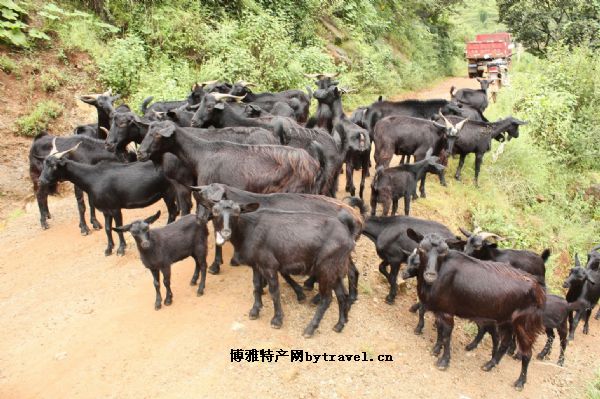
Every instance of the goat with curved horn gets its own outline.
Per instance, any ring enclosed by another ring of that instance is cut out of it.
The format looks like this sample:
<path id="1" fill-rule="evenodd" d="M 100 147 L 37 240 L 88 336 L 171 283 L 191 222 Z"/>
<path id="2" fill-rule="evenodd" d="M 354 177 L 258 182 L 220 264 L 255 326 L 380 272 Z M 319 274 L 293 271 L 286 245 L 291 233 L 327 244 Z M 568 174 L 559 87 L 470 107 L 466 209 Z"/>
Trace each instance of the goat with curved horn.
<path id="1" fill-rule="evenodd" d="M 505 239 L 494 233 L 486 232 L 481 232 L 477 234 L 481 237 L 482 240 L 487 240 L 491 238 L 495 239 L 497 241 L 501 241 Z"/>
<path id="2" fill-rule="evenodd" d="M 69 153 L 74 152 L 78 148 L 81 143 L 81 142 L 77 143 L 76 145 L 69 149 L 61 152 L 58 152 L 56 145 L 56 138 L 54 138 L 52 143 L 53 147 L 50 154 L 47 156 L 52 156 L 57 159 L 61 158 L 65 155 Z"/>
<path id="3" fill-rule="evenodd" d="M 236 96 L 228 94 L 220 93 L 211 93 L 215 98 L 216 100 L 220 102 L 227 99 L 232 99 L 237 102 L 238 102 L 242 101 L 245 97 L 245 95 L 243 96 Z"/>

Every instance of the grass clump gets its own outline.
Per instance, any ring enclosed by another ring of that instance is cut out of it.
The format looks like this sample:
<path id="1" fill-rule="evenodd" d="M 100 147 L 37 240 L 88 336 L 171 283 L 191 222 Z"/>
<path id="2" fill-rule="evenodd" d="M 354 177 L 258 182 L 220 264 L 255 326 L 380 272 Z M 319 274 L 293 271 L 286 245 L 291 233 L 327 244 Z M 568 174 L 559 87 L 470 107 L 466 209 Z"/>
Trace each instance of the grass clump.
<path id="1" fill-rule="evenodd" d="M 8 74 L 14 73 L 18 72 L 18 66 L 16 62 L 9 58 L 1 54 L 0 59 L 0 70 Z"/>
<path id="2" fill-rule="evenodd" d="M 16 121 L 17 133 L 22 136 L 33 137 L 42 131 L 47 129 L 51 121 L 57 118 L 61 115 L 63 108 L 60 104 L 50 100 L 39 102 L 32 112 L 20 118 Z"/>

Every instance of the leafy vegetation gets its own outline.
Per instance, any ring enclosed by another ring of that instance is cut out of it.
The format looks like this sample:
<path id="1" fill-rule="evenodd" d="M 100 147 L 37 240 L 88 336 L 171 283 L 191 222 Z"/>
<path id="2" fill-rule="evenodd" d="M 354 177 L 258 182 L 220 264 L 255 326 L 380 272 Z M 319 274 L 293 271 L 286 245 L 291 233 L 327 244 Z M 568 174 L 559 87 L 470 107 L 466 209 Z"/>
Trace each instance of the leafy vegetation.
<path id="1" fill-rule="evenodd" d="M 45 101 L 39 102 L 31 113 L 20 118 L 16 121 L 17 131 L 18 134 L 23 136 L 32 137 L 46 129 L 51 121 L 59 117 L 63 109 L 61 105 L 53 101 L 49 100 Z"/>
<path id="2" fill-rule="evenodd" d="M 517 40 L 527 47 L 530 52 L 536 55 L 546 55 L 547 51 L 557 44 L 562 43 L 570 47 L 576 47 L 582 45 L 596 49 L 600 46 L 600 4 L 596 1 L 574 0 L 498 0 L 500 20 L 510 28 Z"/>
<path id="3" fill-rule="evenodd" d="M 14 73 L 18 70 L 18 66 L 17 63 L 8 57 L 4 56 L 0 56 L 0 70 L 8 74 Z"/>
<path id="4" fill-rule="evenodd" d="M 34 39 L 50 40 L 50 38 L 45 33 L 31 26 L 27 23 L 28 13 L 25 9 L 18 5 L 12 0 L 0 0 L 0 41 L 19 47 L 29 47 Z"/>

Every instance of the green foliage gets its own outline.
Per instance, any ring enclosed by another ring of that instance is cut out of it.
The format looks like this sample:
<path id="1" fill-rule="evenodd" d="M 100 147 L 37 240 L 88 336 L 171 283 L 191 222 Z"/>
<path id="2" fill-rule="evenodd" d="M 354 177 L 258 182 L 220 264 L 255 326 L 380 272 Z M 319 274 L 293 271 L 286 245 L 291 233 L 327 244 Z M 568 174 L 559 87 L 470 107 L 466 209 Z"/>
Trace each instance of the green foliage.
<path id="1" fill-rule="evenodd" d="M 18 134 L 23 136 L 32 137 L 49 127 L 50 122 L 60 116 L 63 110 L 62 106 L 55 102 L 50 100 L 40 102 L 31 113 L 20 118 L 16 121 L 17 131 Z"/>
<path id="2" fill-rule="evenodd" d="M 505 23 L 514 34 L 516 39 L 528 48 L 535 55 L 545 55 L 550 47 L 559 43 L 563 43 L 570 47 L 585 46 L 596 48 L 600 47 L 600 5 L 599 1 L 577 0 L 498 0 L 498 4 L 501 21 Z"/>
<path id="3" fill-rule="evenodd" d="M 121 94 L 128 95 L 137 89 L 139 82 L 140 73 L 146 66 L 146 52 L 142 40 L 136 36 L 131 35 L 121 39 L 115 39 L 112 50 L 106 58 L 100 60 L 98 65 L 101 73 L 100 78 L 104 84 Z"/>
<path id="4" fill-rule="evenodd" d="M 50 40 L 46 34 L 31 26 L 27 22 L 28 15 L 27 11 L 18 5 L 12 0 L 0 0 L 0 41 L 4 42 L 17 47 L 29 47 L 34 39 Z"/>
<path id="5" fill-rule="evenodd" d="M 3 55 L 1 56 L 0 57 L 0 70 L 8 74 L 10 74 L 18 71 L 18 66 L 16 62 L 15 62 L 11 59 Z"/>
<path id="6" fill-rule="evenodd" d="M 580 47 L 571 50 L 564 46 L 559 46 L 548 50 L 547 60 L 533 60 L 529 70 L 516 75 L 511 92 L 514 97 L 515 109 L 531 122 L 530 132 L 536 144 L 548 150 L 553 158 L 567 165 L 587 169 L 600 169 L 597 158 L 600 153 L 600 115 L 597 108 L 600 103 L 600 62 L 592 49 Z"/>
<path id="7" fill-rule="evenodd" d="M 40 76 L 40 84 L 42 88 L 45 92 L 54 92 L 64 84 L 66 80 L 64 76 L 58 69 L 54 68 L 49 68 L 43 72 Z"/>

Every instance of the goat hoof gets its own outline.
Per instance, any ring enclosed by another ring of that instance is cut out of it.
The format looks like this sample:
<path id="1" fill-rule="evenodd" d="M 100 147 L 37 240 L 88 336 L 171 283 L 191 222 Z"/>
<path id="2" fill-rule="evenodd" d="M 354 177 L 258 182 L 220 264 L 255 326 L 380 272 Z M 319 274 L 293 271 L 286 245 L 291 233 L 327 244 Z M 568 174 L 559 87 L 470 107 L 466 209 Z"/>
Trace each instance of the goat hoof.
<path id="1" fill-rule="evenodd" d="M 47 223 L 43 222 L 41 223 L 41 227 L 44 231 L 45 230 L 49 229 L 49 225 Z"/>
<path id="2" fill-rule="evenodd" d="M 116 253 L 117 256 L 124 256 L 125 252 L 125 248 L 123 247 L 119 247 L 119 248 Z"/>
<path id="3" fill-rule="evenodd" d="M 517 391 L 522 391 L 524 388 L 524 382 L 520 379 L 515 382 L 514 387 Z"/>
<path id="4" fill-rule="evenodd" d="M 515 354 L 511 357 L 515 360 L 522 360 L 522 358 L 521 354 L 517 353 L 518 354 Z"/>
<path id="5" fill-rule="evenodd" d="M 208 269 L 209 274 L 218 275 L 220 271 L 220 266 L 212 264 Z"/>
<path id="6" fill-rule="evenodd" d="M 415 313 L 419 310 L 420 306 L 420 303 L 416 303 L 414 304 L 409 308 L 409 312 L 414 313 Z"/>
<path id="7" fill-rule="evenodd" d="M 90 234 L 90 231 L 88 227 L 87 226 L 85 227 L 81 227 L 80 230 L 82 236 L 86 236 Z"/>
<path id="8" fill-rule="evenodd" d="M 582 334 L 588 335 L 589 331 L 589 328 L 585 327 L 584 327 L 582 332 L 584 333 Z"/>
<path id="9" fill-rule="evenodd" d="M 259 315 L 259 311 L 261 311 L 257 308 L 252 308 L 249 313 L 249 319 L 254 320 L 258 319 Z"/>
<path id="10" fill-rule="evenodd" d="M 235 257 L 233 257 L 230 261 L 230 266 L 236 267 L 234 266 L 240 266 L 240 264 L 239 260 Z"/>
<path id="11" fill-rule="evenodd" d="M 423 333 L 422 328 L 418 327 L 414 329 L 414 334 L 417 335 L 422 335 Z"/>
<path id="12" fill-rule="evenodd" d="M 436 364 L 437 369 L 443 371 L 447 370 L 449 365 L 449 361 L 445 359 L 440 359 Z"/>
<path id="13" fill-rule="evenodd" d="M 107 248 L 104 253 L 106 255 L 104 256 L 108 256 L 112 255 L 112 248 Z"/>
<path id="14" fill-rule="evenodd" d="M 297 296 L 297 302 L 301 304 L 306 303 L 307 298 L 305 294 L 301 293 L 298 293 Z"/>
<path id="15" fill-rule="evenodd" d="M 471 351 L 477 348 L 477 344 L 476 344 L 470 343 L 472 344 L 468 344 L 465 348 L 466 351 Z"/>
<path id="16" fill-rule="evenodd" d="M 392 296 L 388 295 L 385 299 L 385 302 L 389 305 L 393 305 L 395 301 L 395 298 Z"/>
<path id="17" fill-rule="evenodd" d="M 311 301 L 311 304 L 314 305 L 318 305 L 320 303 L 321 299 L 320 295 L 318 294 L 316 295 L 315 295 Z"/>
<path id="18" fill-rule="evenodd" d="M 303 289 L 307 291 L 312 291 L 314 288 L 314 284 L 308 284 L 304 283 L 303 285 Z"/>
<path id="19" fill-rule="evenodd" d="M 541 361 L 545 359 L 546 357 L 546 355 L 542 353 L 541 353 L 537 355 L 536 358 L 536 359 Z"/>
<path id="20" fill-rule="evenodd" d="M 271 327 L 275 329 L 280 329 L 282 326 L 282 321 L 280 318 L 276 318 L 276 317 L 271 320 Z"/>
<path id="21" fill-rule="evenodd" d="M 482 370 L 487 372 L 494 368 L 496 364 L 492 361 L 488 361 L 488 362 L 484 364 L 481 368 L 482 368 Z"/>
<path id="22" fill-rule="evenodd" d="M 192 279 L 190 282 L 190 286 L 195 286 L 197 283 L 197 279 Z"/>
<path id="23" fill-rule="evenodd" d="M 309 326 L 304 330 L 303 335 L 304 338 L 309 338 L 313 337 L 315 329 L 315 328 Z"/>
<path id="24" fill-rule="evenodd" d="M 103 226 L 97 221 L 91 221 L 92 225 L 95 230 L 99 230 L 103 228 Z"/>
<path id="25" fill-rule="evenodd" d="M 204 293 L 204 289 L 198 289 L 197 294 L 197 296 L 202 296 Z"/>
<path id="26" fill-rule="evenodd" d="M 172 298 L 168 297 L 170 298 L 166 298 L 164 302 L 165 307 L 166 306 L 170 306 L 172 303 Z"/>
<path id="27" fill-rule="evenodd" d="M 333 331 L 337 332 L 335 333 L 340 333 L 343 329 L 344 328 L 344 324 L 339 322 L 333 327 Z"/>
<path id="28" fill-rule="evenodd" d="M 569 334 L 568 339 L 568 341 L 572 341 L 574 340 L 574 336 L 573 334 Z"/>
<path id="29" fill-rule="evenodd" d="M 563 367 L 564 365 L 564 359 L 560 359 L 557 363 L 558 366 Z"/>
<path id="30" fill-rule="evenodd" d="M 155 305 L 155 309 L 156 311 L 160 310 L 162 306 L 161 303 L 156 303 Z"/>
<path id="31" fill-rule="evenodd" d="M 439 356 L 441 351 L 441 347 L 435 346 L 432 350 L 432 352 L 431 352 L 433 356 Z"/>

